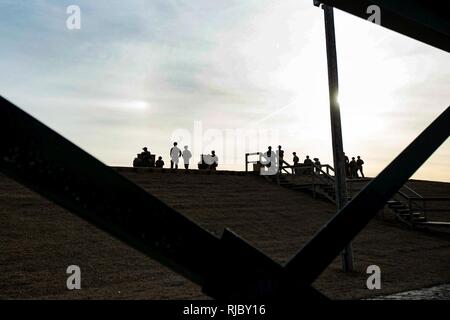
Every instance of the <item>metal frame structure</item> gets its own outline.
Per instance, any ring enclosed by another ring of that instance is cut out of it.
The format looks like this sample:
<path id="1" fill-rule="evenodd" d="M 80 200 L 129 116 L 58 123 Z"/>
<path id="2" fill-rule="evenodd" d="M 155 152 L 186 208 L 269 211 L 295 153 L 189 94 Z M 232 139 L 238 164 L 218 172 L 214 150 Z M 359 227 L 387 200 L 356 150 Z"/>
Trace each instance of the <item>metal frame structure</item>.
<path id="1" fill-rule="evenodd" d="M 218 299 L 242 298 L 258 300 L 269 299 L 326 298 L 310 285 L 332 261 L 410 177 L 450 135 L 450 106 L 389 165 L 346 205 L 283 267 L 227 229 L 220 239 L 211 234 L 169 206 L 96 159 L 7 100 L 0 97 L 0 170 L 19 182 L 163 264 L 201 286 L 206 294 Z M 356 5 L 357 1 L 347 1 Z M 444 48 L 448 43 L 441 43 Z"/>
<path id="2" fill-rule="evenodd" d="M 381 17 L 380 21 L 382 26 L 389 29 L 448 52 L 450 52 L 450 0 L 444 0 L 435 1 L 431 0 L 331 0 L 314 0 L 316 5 L 321 3 L 344 11 L 364 19 L 368 19 L 371 14 L 368 10 L 369 7 L 375 5 L 380 9 Z"/>

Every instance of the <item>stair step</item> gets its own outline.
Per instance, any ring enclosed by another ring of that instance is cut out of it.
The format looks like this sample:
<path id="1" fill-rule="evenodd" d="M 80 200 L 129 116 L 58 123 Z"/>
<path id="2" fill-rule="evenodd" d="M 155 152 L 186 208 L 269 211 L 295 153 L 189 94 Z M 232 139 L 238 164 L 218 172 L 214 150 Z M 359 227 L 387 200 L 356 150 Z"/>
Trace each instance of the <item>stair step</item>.
<path id="1" fill-rule="evenodd" d="M 295 185 L 290 188 L 294 190 L 306 189 L 310 189 L 312 187 L 305 185 L 306 186 L 299 185 Z"/>
<path id="2" fill-rule="evenodd" d="M 409 213 L 404 212 L 402 213 L 398 213 L 399 216 L 404 216 L 408 217 L 413 216 Z"/>
<path id="3" fill-rule="evenodd" d="M 390 204 L 388 205 L 389 207 L 394 209 L 397 208 L 407 208 L 407 205 L 400 203 L 396 203 L 398 204 Z"/>
<path id="4" fill-rule="evenodd" d="M 387 201 L 387 204 L 390 205 L 396 204 L 400 204 L 400 202 L 396 200 L 391 200 Z"/>
<path id="5" fill-rule="evenodd" d="M 440 226 L 450 227 L 450 222 L 431 221 L 426 221 L 428 222 L 420 222 L 416 224 L 423 225 Z"/>
<path id="6" fill-rule="evenodd" d="M 419 212 L 414 212 L 410 213 L 410 214 L 415 217 L 419 217 L 423 216 L 423 213 Z"/>

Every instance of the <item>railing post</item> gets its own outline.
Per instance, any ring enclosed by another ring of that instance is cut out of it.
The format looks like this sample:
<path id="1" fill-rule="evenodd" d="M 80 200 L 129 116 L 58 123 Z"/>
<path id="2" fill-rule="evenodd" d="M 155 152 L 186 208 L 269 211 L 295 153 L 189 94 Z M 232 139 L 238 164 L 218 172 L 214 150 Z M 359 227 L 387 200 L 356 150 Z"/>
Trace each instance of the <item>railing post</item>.
<path id="1" fill-rule="evenodd" d="M 316 190 L 315 179 L 315 175 L 312 175 L 312 181 L 313 197 L 316 198 Z"/>
<path id="2" fill-rule="evenodd" d="M 250 154 L 246 153 L 245 156 L 245 171 L 248 172 L 248 155 Z"/>

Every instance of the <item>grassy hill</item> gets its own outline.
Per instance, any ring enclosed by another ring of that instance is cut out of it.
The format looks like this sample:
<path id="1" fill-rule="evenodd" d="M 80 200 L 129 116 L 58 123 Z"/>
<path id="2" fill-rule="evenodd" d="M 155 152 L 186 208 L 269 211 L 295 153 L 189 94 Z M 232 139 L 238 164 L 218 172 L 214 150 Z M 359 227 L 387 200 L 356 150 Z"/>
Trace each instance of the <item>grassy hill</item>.
<path id="1" fill-rule="evenodd" d="M 206 298 L 197 286 L 47 200 L 6 177 L 0 174 L 0 284 L 0 298 L 40 298 L 77 299 L 81 298 L 170 299 Z M 245 175 L 241 173 L 220 173 L 210 174 L 201 172 L 133 170 L 129 168 L 119 168 L 122 174 L 218 236 L 222 233 L 224 228 L 229 228 L 280 263 L 285 263 L 335 213 L 334 205 L 324 200 L 316 199 L 305 193 L 285 189 L 258 176 Z M 408 230 L 391 220 L 387 211 L 385 219 L 374 219 L 370 224 L 354 241 L 356 272 L 349 274 L 341 273 L 338 258 L 313 285 L 333 299 L 370 297 L 450 282 L 450 238 L 447 234 Z M 450 184 L 444 183 L 412 181 L 425 195 L 450 196 Z M 79 265 L 82 273 L 82 290 L 70 291 L 66 290 L 66 267 L 73 264 Z M 382 289 L 373 291 L 366 289 L 366 267 L 372 264 L 380 266 L 382 273 Z"/>

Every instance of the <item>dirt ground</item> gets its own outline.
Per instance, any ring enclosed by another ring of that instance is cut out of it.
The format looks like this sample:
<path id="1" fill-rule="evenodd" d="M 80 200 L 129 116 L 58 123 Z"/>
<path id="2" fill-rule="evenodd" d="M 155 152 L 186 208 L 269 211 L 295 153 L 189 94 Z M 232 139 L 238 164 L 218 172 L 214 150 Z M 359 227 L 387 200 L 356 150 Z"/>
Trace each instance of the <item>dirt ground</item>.
<path id="1" fill-rule="evenodd" d="M 199 287 L 61 208 L 4 176 L 0 176 L 0 299 L 207 299 Z M 229 228 L 280 263 L 284 263 L 303 246 L 325 222 L 331 218 L 335 210 L 334 205 L 301 192 L 288 190 L 266 181 L 262 177 L 220 173 L 209 174 L 157 171 L 122 169 L 121 173 L 219 237 L 225 227 Z M 315 281 L 314 286 L 332 299 L 356 299 L 383 295 L 446 283 L 450 283 L 450 232 L 418 231 L 409 230 L 393 221 L 387 209 L 384 221 L 379 217 L 371 222 L 358 236 L 353 243 L 355 255 L 356 271 L 350 274 L 342 273 L 339 258 Z M 450 196 L 450 183 L 412 181 L 416 189 L 429 196 Z M 66 268 L 70 265 L 80 265 L 82 276 L 82 289 L 70 291 L 66 289 Z M 368 290 L 366 286 L 366 268 L 374 263 L 381 268 L 382 290 Z"/>

